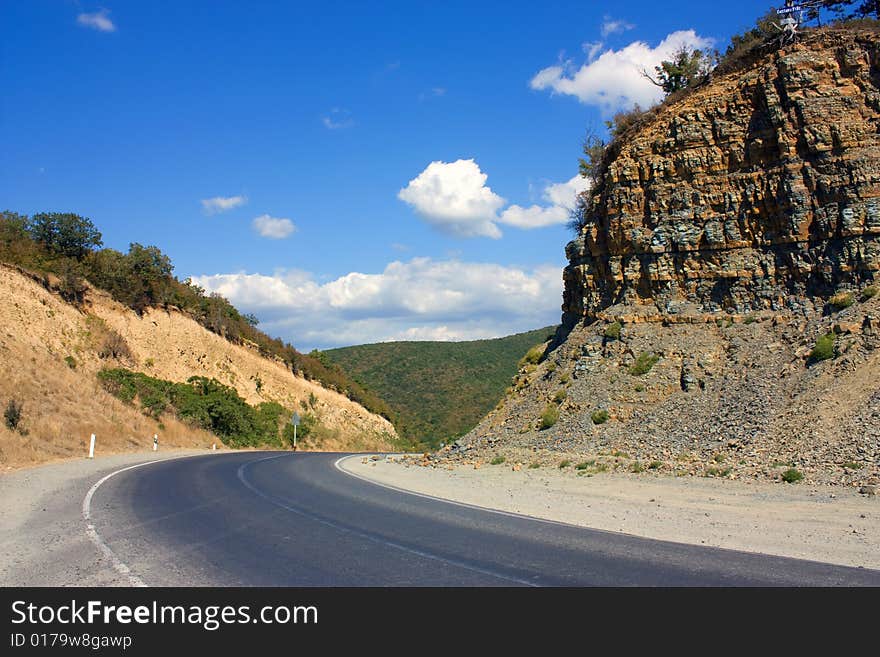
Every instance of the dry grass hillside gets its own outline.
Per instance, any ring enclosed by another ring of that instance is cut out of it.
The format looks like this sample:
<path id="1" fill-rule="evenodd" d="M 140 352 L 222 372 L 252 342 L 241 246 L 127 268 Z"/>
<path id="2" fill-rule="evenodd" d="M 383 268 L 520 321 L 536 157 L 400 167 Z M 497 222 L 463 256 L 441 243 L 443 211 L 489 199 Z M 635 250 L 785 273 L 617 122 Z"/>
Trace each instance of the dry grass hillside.
<path id="1" fill-rule="evenodd" d="M 90 433 L 97 433 L 99 451 L 112 452 L 147 449 L 155 432 L 164 446 L 196 447 L 222 443 L 213 434 L 186 426 L 169 415 L 157 422 L 105 392 L 95 376 L 103 367 L 123 367 L 161 379 L 182 382 L 193 376 L 211 377 L 233 388 L 251 405 L 271 400 L 291 409 L 307 406 L 325 428 L 316 447 L 329 450 L 382 450 L 391 448 L 396 435 L 392 424 L 345 397 L 292 374 L 282 364 L 268 360 L 247 347 L 234 345 L 179 312 L 148 309 L 141 317 L 99 290 L 90 289 L 84 309 L 78 309 L 33 279 L 8 266 L 0 265 L 0 404 L 5 409 L 10 398 L 23 404 L 22 432 L 11 431 L 0 423 L 0 465 L 6 468 L 85 454 Z M 119 333 L 130 355 L 103 353 L 113 332 Z"/>

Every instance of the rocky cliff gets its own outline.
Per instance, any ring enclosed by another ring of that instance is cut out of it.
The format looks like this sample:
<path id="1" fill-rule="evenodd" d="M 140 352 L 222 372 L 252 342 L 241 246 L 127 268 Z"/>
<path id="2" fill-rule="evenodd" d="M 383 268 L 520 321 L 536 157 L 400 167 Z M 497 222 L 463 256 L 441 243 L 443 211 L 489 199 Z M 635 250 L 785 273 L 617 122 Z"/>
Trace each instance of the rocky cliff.
<path id="1" fill-rule="evenodd" d="M 755 57 L 749 65 L 724 74 L 651 111 L 612 145 L 579 236 L 567 246 L 562 328 L 538 364 L 525 363 L 499 406 L 467 437 L 426 461 L 480 464 L 504 459 L 515 468 L 560 466 L 588 476 L 611 470 L 852 485 L 871 491 L 880 481 L 880 291 L 875 281 L 880 275 L 880 48 L 876 32 L 837 28 L 813 32 L 786 50 Z"/>
<path id="2" fill-rule="evenodd" d="M 872 279 L 880 269 L 880 44 L 874 32 L 825 31 L 813 34 L 795 46 L 764 58 L 747 70 L 716 78 L 684 99 L 657 109 L 647 126 L 621 144 L 604 177 L 584 231 L 565 249 L 570 263 L 565 272 L 564 320 L 570 325 L 582 318 L 600 316 L 606 308 L 621 303 L 630 305 L 635 313 L 649 316 L 673 313 L 680 304 L 690 304 L 699 312 L 799 309 L 812 306 L 842 287 L 854 287 Z"/>

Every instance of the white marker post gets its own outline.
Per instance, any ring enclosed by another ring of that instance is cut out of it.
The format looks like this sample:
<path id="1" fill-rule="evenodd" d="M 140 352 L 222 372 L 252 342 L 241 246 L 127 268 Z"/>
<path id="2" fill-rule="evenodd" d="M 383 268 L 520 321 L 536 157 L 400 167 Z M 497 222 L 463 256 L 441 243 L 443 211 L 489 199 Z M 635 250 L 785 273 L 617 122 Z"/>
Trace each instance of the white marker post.
<path id="1" fill-rule="evenodd" d="M 294 428 L 293 447 L 293 451 L 297 451 L 297 428 L 300 423 L 300 417 L 297 412 L 294 412 L 291 419 L 291 423 Z"/>
<path id="2" fill-rule="evenodd" d="M 154 433 L 153 446 L 153 450 L 155 453 L 158 449 L 158 435 Z"/>
<path id="3" fill-rule="evenodd" d="M 89 452 L 89 457 L 88 455 L 89 460 L 94 458 L 94 453 L 96 437 L 95 434 L 91 434 Z"/>

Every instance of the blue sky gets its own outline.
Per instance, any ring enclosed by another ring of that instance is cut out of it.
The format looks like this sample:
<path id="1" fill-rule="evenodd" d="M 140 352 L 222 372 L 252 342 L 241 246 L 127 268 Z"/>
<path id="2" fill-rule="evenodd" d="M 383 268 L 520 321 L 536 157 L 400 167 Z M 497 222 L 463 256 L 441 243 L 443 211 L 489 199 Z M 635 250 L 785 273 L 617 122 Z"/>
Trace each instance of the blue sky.
<path id="1" fill-rule="evenodd" d="M 579 182 L 575 179 L 580 143 L 588 128 L 601 129 L 604 117 L 635 102 L 649 103 L 654 90 L 638 79 L 636 64 L 650 66 L 677 44 L 726 46 L 730 35 L 747 28 L 770 7 L 763 1 L 714 5 L 703 2 L 337 2 L 303 3 L 252 0 L 247 2 L 5 0 L 0 8 L 3 99 L 0 103 L 0 198 L 4 207 L 18 212 L 71 211 L 90 217 L 103 231 L 105 245 L 125 251 L 131 241 L 157 245 L 173 258 L 179 278 L 191 277 L 260 317 L 263 329 L 304 349 L 396 339 L 467 339 L 498 336 L 559 322 L 564 244 L 572 237 L 563 224 Z"/>

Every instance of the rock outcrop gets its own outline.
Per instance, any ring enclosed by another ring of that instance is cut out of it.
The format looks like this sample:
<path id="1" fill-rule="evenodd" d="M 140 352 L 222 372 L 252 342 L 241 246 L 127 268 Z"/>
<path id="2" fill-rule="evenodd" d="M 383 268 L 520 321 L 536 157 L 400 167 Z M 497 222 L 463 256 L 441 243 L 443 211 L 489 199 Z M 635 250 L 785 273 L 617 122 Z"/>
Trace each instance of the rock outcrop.
<path id="1" fill-rule="evenodd" d="M 560 467 L 577 465 L 578 474 L 591 475 L 614 470 L 734 478 L 757 478 L 868 487 L 880 483 L 880 196 L 880 47 L 876 33 L 835 28 L 815 31 L 787 50 L 759 57 L 747 68 L 719 75 L 681 98 L 663 104 L 626 131 L 608 153 L 583 230 L 567 247 L 563 325 L 538 364 L 525 363 L 501 403 L 469 435 L 427 461 L 434 465 L 448 461 L 477 465 L 505 457 L 507 462 Z"/>
<path id="2" fill-rule="evenodd" d="M 742 71 L 718 77 L 680 101 L 659 108 L 645 128 L 624 141 L 607 170 L 584 229 L 565 249 L 570 265 L 565 269 L 564 322 L 571 325 L 583 318 L 601 316 L 604 308 L 623 303 L 642 316 L 673 314 L 681 303 L 699 312 L 798 309 L 843 287 L 855 287 L 880 272 L 880 45 L 874 32 L 823 31 Z"/>

